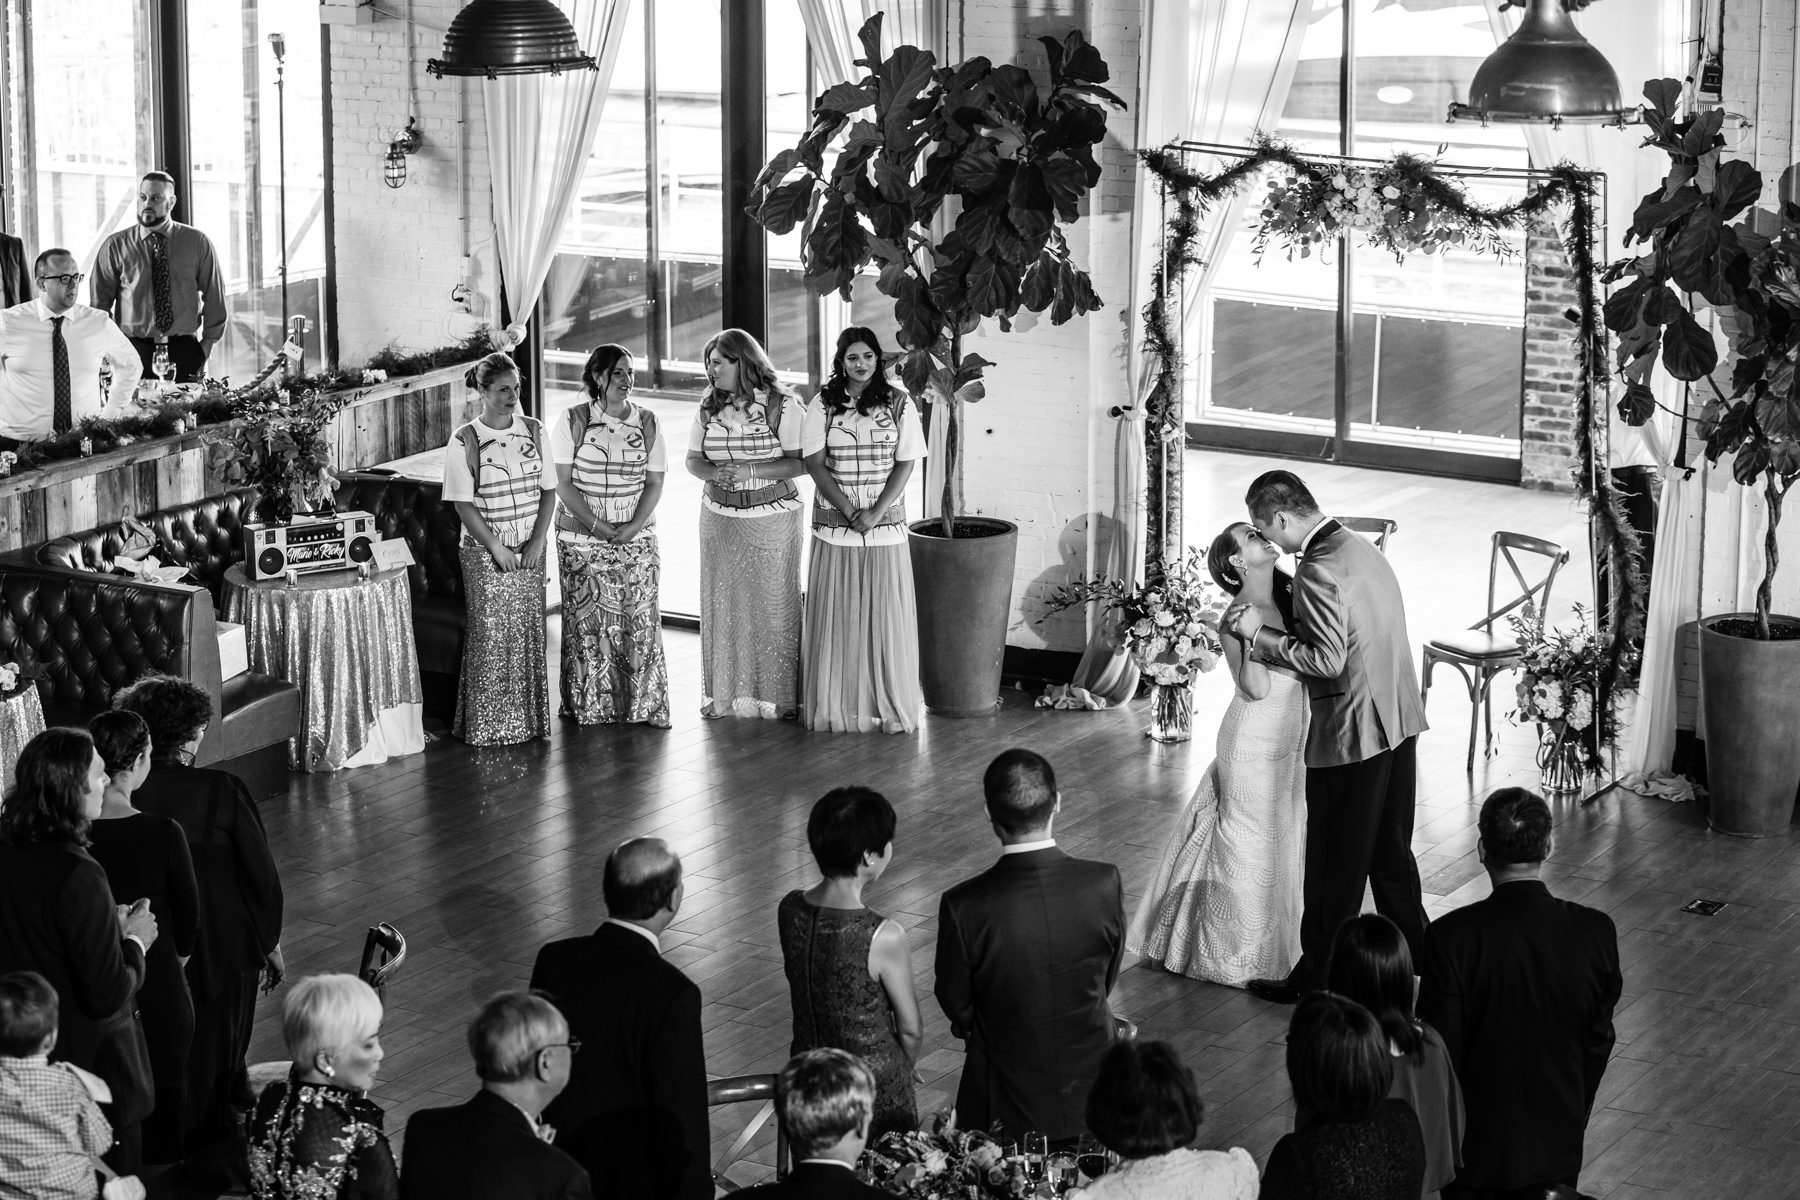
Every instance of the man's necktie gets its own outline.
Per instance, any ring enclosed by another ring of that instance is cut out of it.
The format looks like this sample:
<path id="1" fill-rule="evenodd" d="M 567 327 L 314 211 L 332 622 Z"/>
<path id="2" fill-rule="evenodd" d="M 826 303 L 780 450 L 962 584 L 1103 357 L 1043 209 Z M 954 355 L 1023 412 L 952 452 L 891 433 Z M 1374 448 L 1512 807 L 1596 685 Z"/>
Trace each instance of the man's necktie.
<path id="1" fill-rule="evenodd" d="M 63 332 L 64 316 L 52 317 L 53 413 L 53 433 L 60 434 L 73 428 L 71 375 L 68 354 Z"/>
<path id="2" fill-rule="evenodd" d="M 159 232 L 150 234 L 150 245 L 153 273 L 153 290 L 156 328 L 165 334 L 172 328 L 174 321 L 172 294 L 172 281 L 165 234 Z"/>

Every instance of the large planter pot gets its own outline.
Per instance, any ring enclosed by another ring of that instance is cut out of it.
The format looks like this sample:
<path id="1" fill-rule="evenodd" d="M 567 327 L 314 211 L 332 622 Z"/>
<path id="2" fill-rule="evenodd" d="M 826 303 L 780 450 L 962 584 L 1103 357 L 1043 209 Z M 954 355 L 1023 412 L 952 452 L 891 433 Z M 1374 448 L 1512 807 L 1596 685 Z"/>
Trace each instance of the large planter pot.
<path id="1" fill-rule="evenodd" d="M 909 528 L 909 546 L 917 595 L 921 682 L 927 707 L 933 714 L 956 717 L 987 715 L 998 708 L 1002 660 L 1011 601 L 1018 526 L 997 519 L 962 517 L 954 522 L 958 537 L 945 539 L 939 520 L 914 522 Z"/>
<path id="2" fill-rule="evenodd" d="M 1759 837 L 1782 834 L 1790 827 L 1800 786 L 1800 645 L 1800 638 L 1765 641 L 1719 632 L 1717 626 L 1725 622 L 1754 621 L 1754 613 L 1734 613 L 1702 619 L 1699 626 L 1700 667 L 1702 684 L 1701 733 L 1705 743 L 1710 810 L 1709 823 L 1716 831 L 1736 836 Z M 1800 618 L 1776 617 L 1775 622 L 1800 626 Z"/>

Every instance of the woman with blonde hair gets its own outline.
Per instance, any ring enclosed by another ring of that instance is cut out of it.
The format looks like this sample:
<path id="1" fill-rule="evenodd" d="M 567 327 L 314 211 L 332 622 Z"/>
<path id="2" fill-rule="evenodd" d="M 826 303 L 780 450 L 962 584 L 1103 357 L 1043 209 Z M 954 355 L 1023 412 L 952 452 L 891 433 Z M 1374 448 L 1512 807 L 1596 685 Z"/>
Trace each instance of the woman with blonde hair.
<path id="1" fill-rule="evenodd" d="M 472 365 L 464 382 L 480 396 L 477 416 L 456 430 L 445 450 L 443 500 L 454 505 L 464 529 L 459 551 L 467 610 L 467 630 L 452 734 L 473 745 L 508 745 L 549 736 L 549 705 L 546 665 L 546 548 L 556 504 L 556 476 L 543 423 L 518 411 L 522 379 L 511 357 L 496 351 Z"/>
<path id="2" fill-rule="evenodd" d="M 283 1035 L 293 1063 L 289 1077 L 266 1088 L 251 1116 L 249 1143 L 250 1191 L 254 1200 L 398 1200 L 398 1172 L 383 1126 L 384 1113 L 368 1096 L 384 1056 L 379 1036 L 383 1012 L 380 1000 L 370 986 L 351 974 L 306 976 L 293 986 L 283 1004 Z"/>
<path id="3" fill-rule="evenodd" d="M 701 573 L 702 716 L 792 718 L 797 715 L 800 666 L 801 602 L 799 579 L 803 505 L 794 479 L 807 471 L 800 459 L 803 401 L 780 380 L 764 348 L 747 331 L 724 329 L 706 344 L 704 357 L 711 384 L 695 414 L 686 457 L 687 470 L 705 484 L 699 522 Z"/>

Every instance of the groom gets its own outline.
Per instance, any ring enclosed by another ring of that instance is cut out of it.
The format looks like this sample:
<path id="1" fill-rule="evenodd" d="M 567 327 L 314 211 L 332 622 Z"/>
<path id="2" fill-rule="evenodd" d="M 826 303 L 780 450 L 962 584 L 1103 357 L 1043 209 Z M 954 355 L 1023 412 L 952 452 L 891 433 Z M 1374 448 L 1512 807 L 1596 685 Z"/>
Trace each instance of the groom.
<path id="1" fill-rule="evenodd" d="M 1337 926 L 1360 911 L 1365 880 L 1371 885 L 1377 910 L 1397 923 L 1407 941 L 1415 965 L 1423 962 L 1427 921 L 1411 841 L 1414 823 L 1416 735 L 1426 727 L 1399 585 L 1385 555 L 1364 539 L 1323 515 L 1305 484 L 1289 471 L 1270 471 L 1255 479 L 1245 498 L 1256 533 L 1278 548 L 1298 556 L 1293 595 L 1294 628 L 1286 633 L 1264 628 L 1254 606 L 1233 605 L 1224 621 L 1252 647 L 1255 658 L 1297 671 L 1308 689 L 1311 707 L 1306 756 L 1307 837 L 1301 931 L 1302 958 L 1285 980 L 1252 980 L 1247 989 L 1266 1000 L 1293 1004 L 1303 991 L 1325 987 L 1330 950 Z"/>

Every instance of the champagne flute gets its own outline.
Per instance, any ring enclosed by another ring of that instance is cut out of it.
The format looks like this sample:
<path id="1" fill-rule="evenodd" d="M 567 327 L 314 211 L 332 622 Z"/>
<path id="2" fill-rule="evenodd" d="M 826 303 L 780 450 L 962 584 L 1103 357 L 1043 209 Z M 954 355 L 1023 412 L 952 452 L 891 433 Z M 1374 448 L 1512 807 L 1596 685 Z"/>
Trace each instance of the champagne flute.
<path id="1" fill-rule="evenodd" d="M 159 394 L 166 390 L 169 378 L 173 374 L 174 368 L 169 355 L 168 343 L 159 341 L 155 346 L 151 363 L 152 373 L 156 375 L 160 381 Z"/>
<path id="2" fill-rule="evenodd" d="M 1029 1176 L 1034 1182 L 1043 1180 L 1048 1147 L 1048 1137 L 1043 1131 L 1028 1131 L 1024 1136 L 1024 1152 Z"/>

